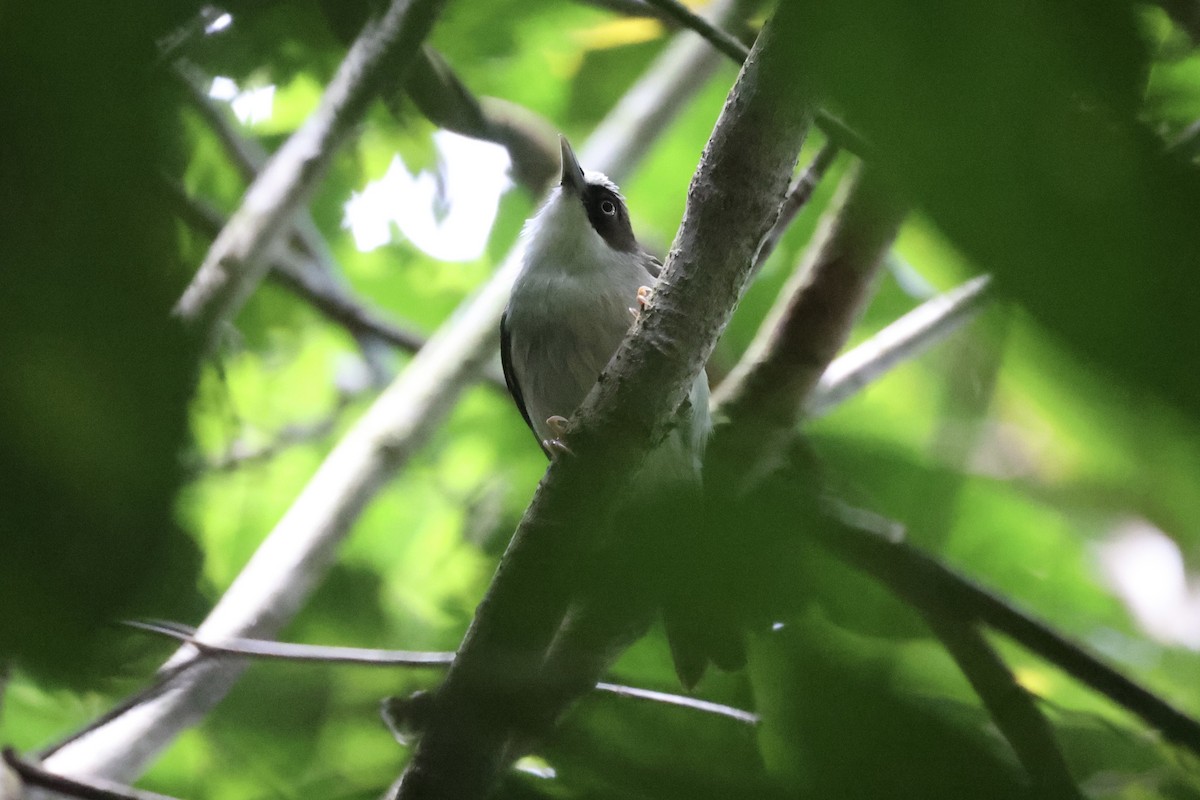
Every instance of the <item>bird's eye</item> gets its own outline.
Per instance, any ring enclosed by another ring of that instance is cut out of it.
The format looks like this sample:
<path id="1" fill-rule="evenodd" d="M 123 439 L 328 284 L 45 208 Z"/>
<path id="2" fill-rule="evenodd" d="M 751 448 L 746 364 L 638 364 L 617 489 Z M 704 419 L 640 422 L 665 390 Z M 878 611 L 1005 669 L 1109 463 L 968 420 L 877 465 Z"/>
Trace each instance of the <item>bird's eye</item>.
<path id="1" fill-rule="evenodd" d="M 616 205 L 610 200 L 605 200 L 601 201 L 600 208 L 605 215 L 612 216 L 616 215 Z"/>

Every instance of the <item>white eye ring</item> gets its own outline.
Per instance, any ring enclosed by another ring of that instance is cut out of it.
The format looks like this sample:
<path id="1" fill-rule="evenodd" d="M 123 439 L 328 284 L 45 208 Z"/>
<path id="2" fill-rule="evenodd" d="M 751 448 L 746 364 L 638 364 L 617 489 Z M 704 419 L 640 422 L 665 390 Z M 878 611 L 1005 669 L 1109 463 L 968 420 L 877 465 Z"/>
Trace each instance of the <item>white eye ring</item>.
<path id="1" fill-rule="evenodd" d="M 603 213 L 609 216 L 614 216 L 616 213 L 616 205 L 611 201 L 606 199 L 601 202 L 600 207 Z"/>

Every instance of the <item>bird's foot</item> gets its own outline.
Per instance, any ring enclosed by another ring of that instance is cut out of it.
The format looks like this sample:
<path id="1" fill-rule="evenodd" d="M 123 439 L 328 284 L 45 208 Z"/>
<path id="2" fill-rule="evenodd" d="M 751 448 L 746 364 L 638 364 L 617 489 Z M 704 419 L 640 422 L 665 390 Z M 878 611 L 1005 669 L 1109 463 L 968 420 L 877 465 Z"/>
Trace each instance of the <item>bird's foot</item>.
<path id="1" fill-rule="evenodd" d="M 635 319 L 639 318 L 641 313 L 650 306 L 652 291 L 652 287 L 646 286 L 640 286 L 637 291 L 636 300 L 636 306 L 628 309 Z"/>
<path id="2" fill-rule="evenodd" d="M 542 440 L 542 446 L 554 456 L 563 454 L 574 455 L 569 447 L 561 440 L 566 430 L 568 422 L 567 418 L 558 415 L 554 415 L 546 418 L 546 424 L 554 435 L 552 438 Z"/>

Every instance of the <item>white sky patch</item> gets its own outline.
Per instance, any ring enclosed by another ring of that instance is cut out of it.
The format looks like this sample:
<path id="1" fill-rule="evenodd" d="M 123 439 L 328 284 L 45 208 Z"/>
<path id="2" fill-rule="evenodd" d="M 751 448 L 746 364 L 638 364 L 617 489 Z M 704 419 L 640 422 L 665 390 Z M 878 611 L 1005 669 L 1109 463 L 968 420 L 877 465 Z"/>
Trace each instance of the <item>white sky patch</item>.
<path id="1" fill-rule="evenodd" d="M 244 125 L 251 126 L 270 119 L 273 109 L 273 101 L 276 88 L 273 84 L 259 88 L 243 91 L 230 103 L 235 114 Z"/>
<path id="2" fill-rule="evenodd" d="M 224 101 L 230 101 L 237 97 L 239 90 L 236 82 L 232 79 L 225 76 L 217 76 L 213 78 L 207 95 L 211 98 Z"/>
<path id="3" fill-rule="evenodd" d="M 213 77 L 208 93 L 209 97 L 229 103 L 235 115 L 243 125 L 251 126 L 269 120 L 273 110 L 273 102 L 276 86 L 272 85 L 246 90 L 241 89 L 233 79 L 223 76 Z"/>
<path id="4" fill-rule="evenodd" d="M 216 17 L 206 24 L 204 31 L 206 35 L 212 35 L 229 28 L 233 21 L 232 15 L 227 12 L 219 12 Z"/>
<path id="5" fill-rule="evenodd" d="M 1172 539 L 1146 520 L 1134 519 L 1121 524 L 1098 550 L 1101 567 L 1115 594 L 1123 601 L 1138 624 L 1150 637 L 1162 643 L 1200 650 L 1200 586 L 1188 576 L 1180 549 Z"/>
<path id="6" fill-rule="evenodd" d="M 353 194 L 345 206 L 345 226 L 350 230 L 359 251 L 370 251 L 391 242 L 393 238 L 392 222 L 403 236 L 424 252 L 440 261 L 457 262 L 476 260 L 483 253 L 497 214 L 500 198 L 512 185 L 508 175 L 510 163 L 507 150 L 499 145 L 470 138 L 446 131 L 438 131 L 432 136 L 439 155 L 438 172 L 423 171 L 413 176 L 397 154 L 383 177 L 367 184 L 362 192 Z"/>

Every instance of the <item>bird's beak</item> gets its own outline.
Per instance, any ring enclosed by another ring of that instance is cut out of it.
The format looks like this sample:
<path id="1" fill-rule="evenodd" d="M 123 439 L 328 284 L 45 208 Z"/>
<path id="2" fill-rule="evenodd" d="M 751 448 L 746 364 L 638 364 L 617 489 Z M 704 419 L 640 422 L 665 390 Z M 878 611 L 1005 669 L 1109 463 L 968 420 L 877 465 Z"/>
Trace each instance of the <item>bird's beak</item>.
<path id="1" fill-rule="evenodd" d="M 560 135 L 561 157 L 562 161 L 561 182 L 562 189 L 581 197 L 585 184 L 584 173 L 577 159 L 569 142 L 565 137 Z"/>

